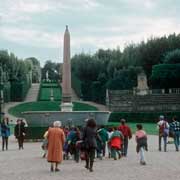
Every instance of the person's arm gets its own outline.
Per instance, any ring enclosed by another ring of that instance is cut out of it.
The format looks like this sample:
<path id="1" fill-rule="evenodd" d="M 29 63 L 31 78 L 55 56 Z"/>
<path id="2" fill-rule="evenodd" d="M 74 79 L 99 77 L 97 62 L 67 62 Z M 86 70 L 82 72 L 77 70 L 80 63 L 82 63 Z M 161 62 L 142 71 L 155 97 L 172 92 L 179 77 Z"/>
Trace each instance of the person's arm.
<path id="1" fill-rule="evenodd" d="M 120 132 L 120 136 L 122 140 L 124 140 L 124 136 L 123 136 L 122 132 Z"/>
<path id="2" fill-rule="evenodd" d="M 137 143 L 138 138 L 138 134 L 136 130 L 135 136 L 135 140 Z"/>
<path id="3" fill-rule="evenodd" d="M 62 132 L 62 145 L 64 145 L 65 141 L 65 135 L 63 131 Z"/>
<path id="4" fill-rule="evenodd" d="M 166 121 L 166 126 L 169 130 L 170 126 L 168 122 L 167 123 Z"/>

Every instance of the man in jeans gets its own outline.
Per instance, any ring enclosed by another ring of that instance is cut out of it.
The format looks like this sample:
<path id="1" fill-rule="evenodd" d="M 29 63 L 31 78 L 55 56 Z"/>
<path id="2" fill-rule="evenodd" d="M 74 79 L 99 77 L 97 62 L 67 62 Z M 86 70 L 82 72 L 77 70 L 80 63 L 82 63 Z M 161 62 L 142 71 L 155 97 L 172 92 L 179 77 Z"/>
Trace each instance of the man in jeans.
<path id="1" fill-rule="evenodd" d="M 164 145 L 164 152 L 166 152 L 167 148 L 167 140 L 169 133 L 169 125 L 167 121 L 165 119 L 163 115 L 161 115 L 159 119 L 159 122 L 157 123 L 159 131 L 159 151 L 161 151 L 161 142 L 163 137 Z"/>
<path id="2" fill-rule="evenodd" d="M 172 130 L 174 138 L 174 142 L 176 150 L 177 151 L 179 151 L 180 139 L 179 141 L 180 137 L 180 124 L 177 120 L 177 117 L 173 117 L 172 121 L 173 119 L 173 121 L 170 125 L 170 129 Z"/>
<path id="3" fill-rule="evenodd" d="M 126 156 L 125 157 L 127 156 L 128 144 L 128 140 L 132 138 L 132 134 L 131 130 L 127 124 L 126 126 L 126 120 L 125 119 L 121 119 L 121 124 L 118 128 L 119 131 L 121 131 L 124 137 L 122 149 L 122 156 Z"/>

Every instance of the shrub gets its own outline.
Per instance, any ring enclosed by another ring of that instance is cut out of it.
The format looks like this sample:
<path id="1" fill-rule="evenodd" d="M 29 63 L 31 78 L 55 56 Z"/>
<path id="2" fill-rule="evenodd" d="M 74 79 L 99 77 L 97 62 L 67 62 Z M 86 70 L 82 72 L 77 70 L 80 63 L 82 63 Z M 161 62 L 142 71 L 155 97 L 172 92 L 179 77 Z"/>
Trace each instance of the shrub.
<path id="1" fill-rule="evenodd" d="M 113 112 L 110 114 L 109 121 L 110 122 L 120 122 L 120 119 L 123 118 L 127 120 L 127 122 L 132 122 L 149 123 L 154 123 L 158 121 L 158 117 L 161 115 L 165 115 L 165 116 L 168 120 L 172 119 L 172 117 L 176 115 L 176 116 L 180 118 L 180 112 L 158 112 L 154 113 L 150 112 L 144 113 L 139 113 L 123 112 Z"/>

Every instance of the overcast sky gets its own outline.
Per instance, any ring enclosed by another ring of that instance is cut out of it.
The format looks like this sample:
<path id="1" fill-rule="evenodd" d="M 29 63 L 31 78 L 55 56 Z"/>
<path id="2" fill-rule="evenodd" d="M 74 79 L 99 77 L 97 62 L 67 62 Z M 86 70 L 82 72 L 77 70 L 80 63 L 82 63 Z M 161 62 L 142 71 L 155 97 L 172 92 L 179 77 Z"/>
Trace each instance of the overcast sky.
<path id="1" fill-rule="evenodd" d="M 0 0 L 0 49 L 6 49 L 14 53 L 21 58 L 31 57 L 33 56 L 39 59 L 42 65 L 47 60 L 58 61 L 62 62 L 63 42 L 63 36 L 66 23 L 69 27 L 71 38 L 71 56 L 76 53 L 84 52 L 93 54 L 98 48 L 115 48 L 119 46 L 121 51 L 125 45 L 132 42 L 136 43 L 149 38 L 152 36 L 154 37 L 166 35 L 180 32 L 180 0 Z"/>

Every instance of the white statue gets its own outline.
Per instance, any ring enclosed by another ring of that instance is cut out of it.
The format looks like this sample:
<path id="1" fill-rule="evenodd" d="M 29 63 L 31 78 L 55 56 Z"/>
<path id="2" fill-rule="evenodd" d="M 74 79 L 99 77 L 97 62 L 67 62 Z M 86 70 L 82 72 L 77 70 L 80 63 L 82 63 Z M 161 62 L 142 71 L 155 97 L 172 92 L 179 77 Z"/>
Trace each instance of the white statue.
<path id="1" fill-rule="evenodd" d="M 47 70 L 46 75 L 46 79 L 48 82 L 49 78 L 49 72 Z"/>

